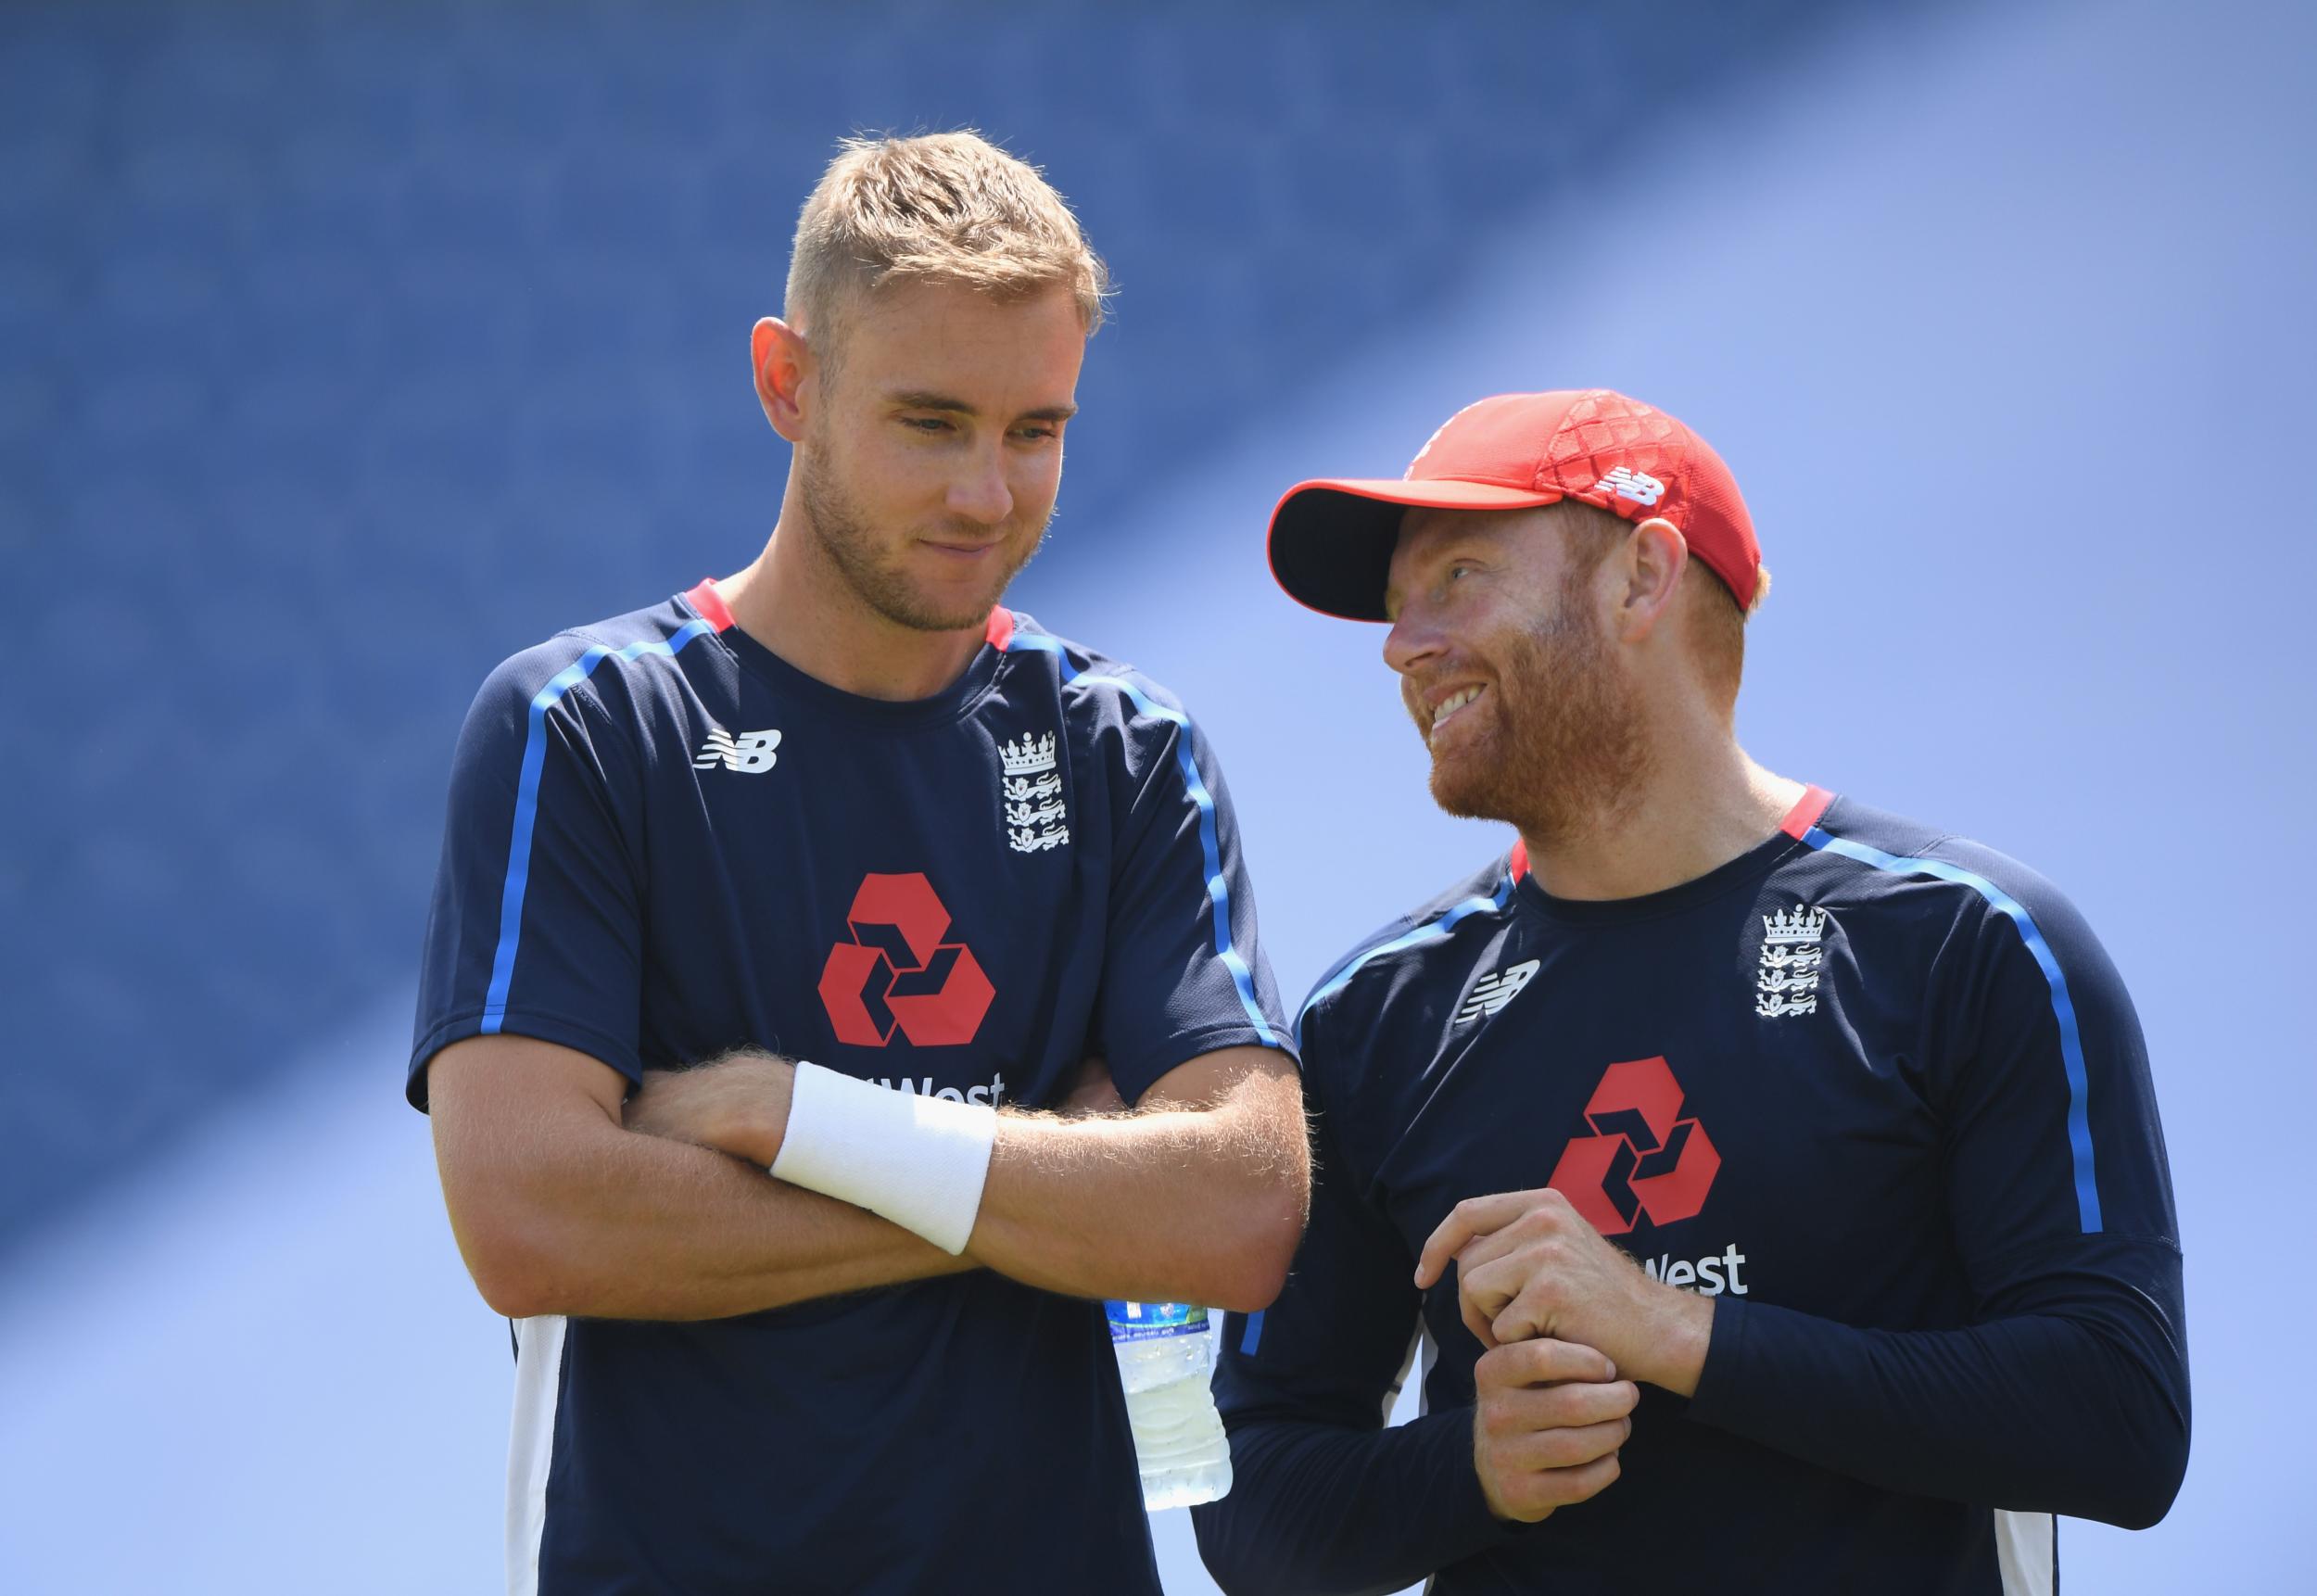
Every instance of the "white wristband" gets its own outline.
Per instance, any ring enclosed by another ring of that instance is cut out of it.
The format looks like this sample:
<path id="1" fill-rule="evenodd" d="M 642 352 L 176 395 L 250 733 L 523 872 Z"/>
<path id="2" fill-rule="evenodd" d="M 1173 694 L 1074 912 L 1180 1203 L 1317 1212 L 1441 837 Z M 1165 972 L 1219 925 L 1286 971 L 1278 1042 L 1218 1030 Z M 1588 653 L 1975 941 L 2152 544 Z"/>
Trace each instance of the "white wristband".
<path id="1" fill-rule="evenodd" d="M 998 1125 L 994 1108 L 881 1086 L 798 1059 L 786 1130 L 769 1172 L 777 1178 L 876 1212 L 955 1256 L 964 1251 L 977 1217 Z"/>

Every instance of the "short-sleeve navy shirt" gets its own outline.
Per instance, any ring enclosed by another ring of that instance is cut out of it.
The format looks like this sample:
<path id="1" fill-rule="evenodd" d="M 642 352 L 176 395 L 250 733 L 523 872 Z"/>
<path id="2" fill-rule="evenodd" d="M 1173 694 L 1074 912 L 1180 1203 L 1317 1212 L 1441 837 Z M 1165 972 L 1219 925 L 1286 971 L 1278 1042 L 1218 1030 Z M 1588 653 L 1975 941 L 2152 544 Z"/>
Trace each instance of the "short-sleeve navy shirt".
<path id="1" fill-rule="evenodd" d="M 1168 694 L 1142 677 L 1000 608 L 965 675 L 937 696 L 897 703 L 851 696 L 791 666 L 736 627 L 712 583 L 677 600 L 552 639 L 498 667 L 470 710 L 454 762 L 445 847 L 429 923 L 408 1096 L 424 1108 L 427 1062 L 445 1045 L 479 1033 L 516 1032 L 584 1051 L 630 1078 L 753 1045 L 903 1090 L 1031 1108 L 1054 1104 L 1084 1058 L 1099 1053 L 1129 1102 L 1181 1063 L 1230 1045 L 1291 1046 L 1257 930 L 1227 793 L 1205 741 Z M 555 1593 L 920 1590 L 992 1578 L 1017 1589 L 1158 1590 L 1123 1404 L 1100 1307 L 977 1272 L 708 1323 L 521 1321 L 509 1543 L 513 1586 Z"/>

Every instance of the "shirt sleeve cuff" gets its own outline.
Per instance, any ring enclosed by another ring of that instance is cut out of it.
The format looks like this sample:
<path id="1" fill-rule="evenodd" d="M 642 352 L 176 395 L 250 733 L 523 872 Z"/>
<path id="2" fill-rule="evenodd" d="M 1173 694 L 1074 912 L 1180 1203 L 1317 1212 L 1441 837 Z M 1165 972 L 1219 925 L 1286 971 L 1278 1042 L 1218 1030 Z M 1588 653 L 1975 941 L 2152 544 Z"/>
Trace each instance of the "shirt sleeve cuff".
<path id="1" fill-rule="evenodd" d="M 1275 1031 L 1267 1035 L 1244 1023 L 1235 1022 L 1173 1035 L 1146 1051 L 1132 1057 L 1108 1058 L 1114 1083 L 1126 1102 L 1134 1103 L 1171 1070 L 1206 1055 L 1233 1047 L 1261 1046 L 1276 1051 L 1299 1067 L 1299 1059 L 1289 1034 Z"/>
<path id="2" fill-rule="evenodd" d="M 1750 1307 L 1742 1298 L 1725 1293 L 1714 1298 L 1715 1314 L 1704 1361 L 1694 1391 L 1689 1400 L 1688 1415 L 1703 1422 L 1718 1424 L 1733 1405 L 1736 1394 L 1743 1389 L 1741 1374 L 1750 1319 Z"/>
<path id="3" fill-rule="evenodd" d="M 636 1048 L 589 1025 L 557 1015 L 524 1010 L 508 1010 L 497 1029 L 499 1033 L 520 1035 L 551 1043 L 589 1055 L 621 1074 L 632 1084 L 640 1083 L 644 1064 Z M 436 1055 L 452 1043 L 483 1033 L 481 1015 L 477 1013 L 455 1017 L 432 1026 L 415 1045 L 406 1080 L 406 1096 L 411 1106 L 424 1111 L 427 1108 L 426 1070 Z"/>

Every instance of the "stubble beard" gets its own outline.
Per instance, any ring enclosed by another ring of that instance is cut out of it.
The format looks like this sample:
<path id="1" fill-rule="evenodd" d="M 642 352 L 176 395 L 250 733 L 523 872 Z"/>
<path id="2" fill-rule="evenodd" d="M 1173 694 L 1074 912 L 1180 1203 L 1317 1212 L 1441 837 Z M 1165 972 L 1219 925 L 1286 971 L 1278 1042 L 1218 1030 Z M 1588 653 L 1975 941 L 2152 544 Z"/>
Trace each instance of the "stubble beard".
<path id="1" fill-rule="evenodd" d="M 1558 614 L 1519 634 L 1509 644 L 1492 692 L 1494 725 L 1484 743 L 1433 766 L 1429 787 L 1437 804 L 1451 816 L 1511 822 L 1538 851 L 1566 845 L 1611 821 L 1638 793 L 1650 767 L 1649 745 L 1638 696 L 1617 670 L 1597 619 L 1578 595 L 1564 591 Z"/>
<path id="2" fill-rule="evenodd" d="M 821 450 L 803 453 L 798 464 L 800 494 L 810 536 L 856 597 L 880 617 L 914 631 L 946 632 L 979 627 L 1019 573 L 1044 545 L 1052 514 L 1020 554 L 994 571 L 988 593 L 970 601 L 937 598 L 920 591 L 905 572 L 880 557 L 879 535 L 851 494 L 827 467 Z M 1003 534 L 1009 541 L 1019 528 L 1009 521 Z M 976 528 L 973 536 L 987 536 L 987 528 Z"/>

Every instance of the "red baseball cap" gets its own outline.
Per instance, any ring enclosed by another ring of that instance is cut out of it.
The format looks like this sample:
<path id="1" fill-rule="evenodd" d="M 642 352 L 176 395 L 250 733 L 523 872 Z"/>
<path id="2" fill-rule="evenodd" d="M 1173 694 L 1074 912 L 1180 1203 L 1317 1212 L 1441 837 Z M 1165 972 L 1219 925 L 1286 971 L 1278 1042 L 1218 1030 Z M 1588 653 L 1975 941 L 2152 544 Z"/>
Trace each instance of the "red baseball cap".
<path id="1" fill-rule="evenodd" d="M 1387 567 L 1406 507 L 1488 510 L 1531 508 L 1572 498 L 1637 523 L 1662 517 L 1681 532 L 1691 552 L 1717 575 L 1744 607 L 1751 607 L 1760 584 L 1760 551 L 1748 512 L 1727 465 L 1703 439 L 1672 416 L 1609 389 L 1587 389 L 1494 396 L 1467 406 L 1437 430 L 1400 479 L 1319 479 L 1299 483 L 1284 496 L 1271 518 L 1268 549 L 1272 573 L 1287 594 L 1320 614 L 1382 622 Z"/>

